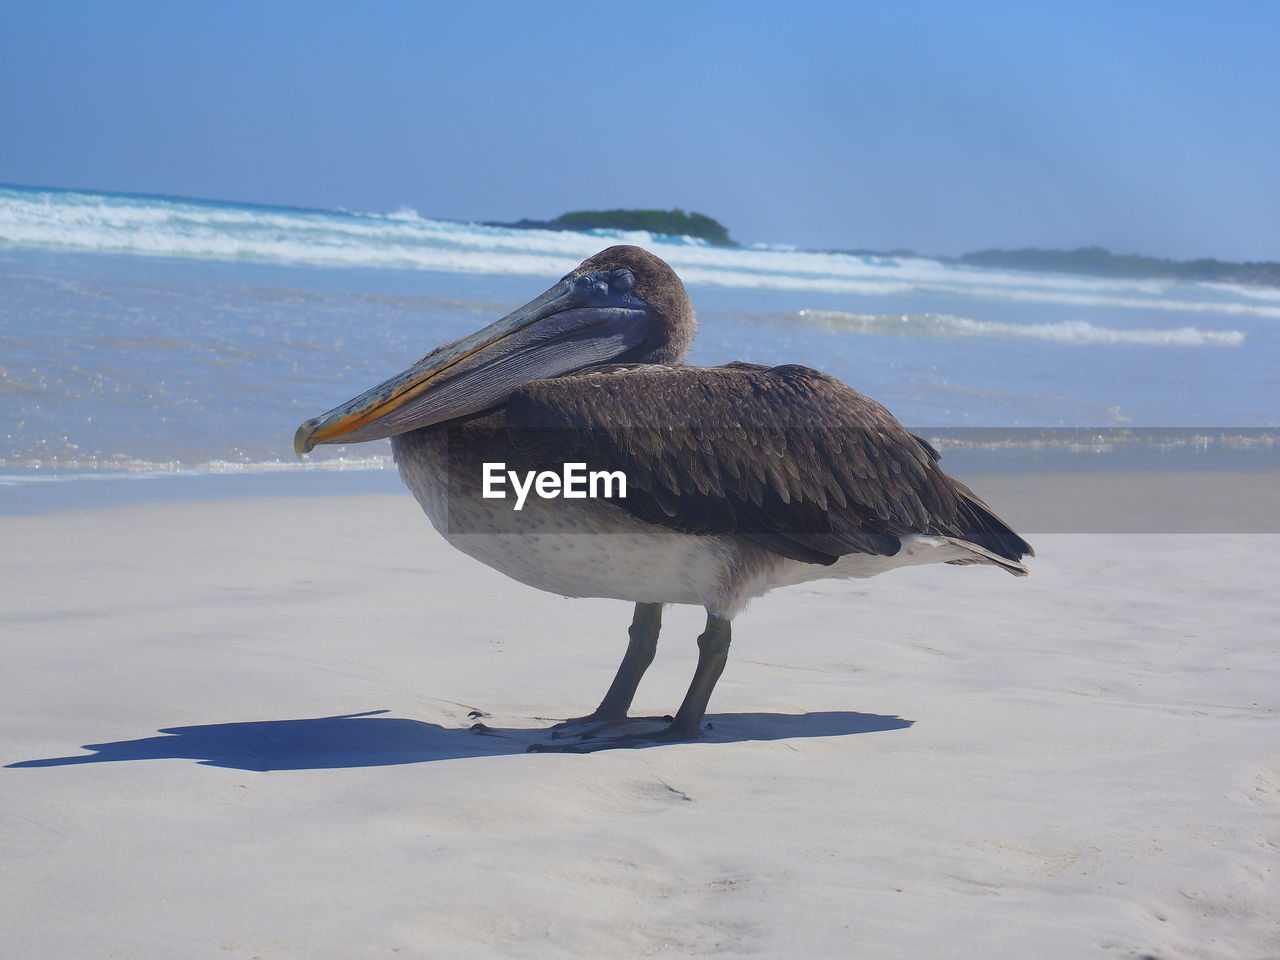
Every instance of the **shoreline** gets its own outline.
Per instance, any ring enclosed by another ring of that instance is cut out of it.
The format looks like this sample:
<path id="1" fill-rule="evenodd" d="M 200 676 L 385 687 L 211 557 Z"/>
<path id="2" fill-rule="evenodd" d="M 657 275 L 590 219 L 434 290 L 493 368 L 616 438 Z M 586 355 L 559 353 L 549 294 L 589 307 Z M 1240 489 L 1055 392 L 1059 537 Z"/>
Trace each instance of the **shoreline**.
<path id="1" fill-rule="evenodd" d="M 1096 467 L 1071 471 L 1037 470 L 974 471 L 949 469 L 1017 530 L 1028 535 L 1048 533 L 1185 533 L 1280 534 L 1280 469 L 1199 470 L 1195 469 L 1108 469 Z M 281 500 L 382 495 L 413 501 L 394 468 L 365 470 L 282 470 L 217 474 L 161 474 L 85 473 L 63 482 L 48 479 L 0 486 L 0 517 L 51 515 L 70 511 L 180 503 L 272 498 Z"/>

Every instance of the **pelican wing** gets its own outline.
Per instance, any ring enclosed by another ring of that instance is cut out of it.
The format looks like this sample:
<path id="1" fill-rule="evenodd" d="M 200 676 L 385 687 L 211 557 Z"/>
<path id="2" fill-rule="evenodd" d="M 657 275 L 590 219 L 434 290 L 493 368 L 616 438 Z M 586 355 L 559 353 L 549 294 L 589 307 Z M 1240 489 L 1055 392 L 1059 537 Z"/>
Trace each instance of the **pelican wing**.
<path id="1" fill-rule="evenodd" d="M 524 385 L 505 404 L 505 425 L 510 443 L 543 469 L 558 469 L 562 462 L 584 462 L 589 470 L 623 471 L 627 479 L 627 496 L 613 501 L 643 521 L 692 534 L 734 534 L 792 559 L 829 565 L 848 553 L 895 554 L 905 533 L 927 533 L 953 537 L 1015 561 L 1032 549 L 963 485 L 937 467 L 938 453 L 925 441 L 911 434 L 879 404 L 823 373 L 798 365 L 773 367 L 736 363 L 718 367 L 610 364 Z"/>

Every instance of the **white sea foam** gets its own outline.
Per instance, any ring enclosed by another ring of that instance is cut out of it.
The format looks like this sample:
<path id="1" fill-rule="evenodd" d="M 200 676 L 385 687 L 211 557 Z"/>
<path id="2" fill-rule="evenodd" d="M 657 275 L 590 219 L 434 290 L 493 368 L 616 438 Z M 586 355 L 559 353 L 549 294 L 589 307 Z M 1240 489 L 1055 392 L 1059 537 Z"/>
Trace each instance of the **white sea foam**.
<path id="1" fill-rule="evenodd" d="M 1072 344 L 1125 344 L 1187 346 L 1239 346 L 1245 342 L 1245 333 L 1234 330 L 1217 331 L 1188 327 L 1172 329 L 1132 329 L 1103 327 L 1084 321 L 1020 324 L 995 321 L 984 321 L 946 314 L 858 314 L 835 311 L 801 310 L 793 313 L 777 315 L 769 319 L 782 323 L 798 322 L 851 332 L 908 336 L 954 336 L 999 337 L 1044 340 Z"/>
<path id="2" fill-rule="evenodd" d="M 28 457 L 0 458 L 0 466 L 28 471 L 23 473 L 0 474 L 0 487 L 42 483 L 60 483 L 89 479 L 146 478 L 153 477 L 296 472 L 321 472 L 326 473 L 394 469 L 394 463 L 390 455 L 342 456 L 301 460 L 270 459 L 253 461 L 208 460 L 203 462 L 161 461 L 132 458 L 120 459 L 112 457 L 56 457 L 50 458 Z"/>
<path id="3" fill-rule="evenodd" d="M 1101 454 L 1125 451 L 1137 454 L 1199 453 L 1207 455 L 1251 455 L 1255 465 L 1273 465 L 1275 451 L 1280 448 L 1280 434 L 1268 429 L 1056 428 L 953 428 L 940 430 L 916 427 L 934 447 L 944 451 L 1015 451 Z M 104 458 L 32 458 L 0 459 L 0 467 L 25 471 L 16 473 L 0 472 L 0 488 L 39 485 L 221 475 L 394 471 L 394 460 L 388 455 L 352 456 L 348 454 L 319 460 L 265 459 L 253 461 L 214 460 L 191 462 Z"/>
<path id="4" fill-rule="evenodd" d="M 71 191 L 0 188 L 0 241 L 18 245 L 154 256 L 295 263 L 336 267 L 423 269 L 451 272 L 548 276 L 563 273 L 607 242 L 631 242 L 656 249 L 693 285 L 883 296 L 911 294 L 958 296 L 974 299 L 1280 318 L 1280 294 L 1219 284 L 1091 278 L 964 267 L 921 258 L 876 257 L 806 252 L 779 246 L 717 248 L 695 238 L 600 230 L 587 233 L 511 229 L 425 219 L 407 206 L 389 214 L 313 211 Z"/>

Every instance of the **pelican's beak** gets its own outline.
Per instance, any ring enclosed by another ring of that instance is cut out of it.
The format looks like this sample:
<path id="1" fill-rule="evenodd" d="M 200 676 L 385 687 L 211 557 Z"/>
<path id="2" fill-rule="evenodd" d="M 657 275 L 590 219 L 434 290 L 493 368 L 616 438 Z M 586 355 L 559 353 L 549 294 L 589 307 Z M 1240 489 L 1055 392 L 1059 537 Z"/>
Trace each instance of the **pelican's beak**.
<path id="1" fill-rule="evenodd" d="M 523 383 L 567 374 L 590 365 L 617 359 L 645 341 L 654 312 L 647 302 L 634 292 L 635 278 L 628 269 L 567 276 L 548 291 L 489 326 L 454 343 L 439 347 L 412 367 L 317 418 L 306 421 L 296 431 L 294 447 L 300 457 L 319 444 L 358 442 L 388 437 L 501 405 Z"/>

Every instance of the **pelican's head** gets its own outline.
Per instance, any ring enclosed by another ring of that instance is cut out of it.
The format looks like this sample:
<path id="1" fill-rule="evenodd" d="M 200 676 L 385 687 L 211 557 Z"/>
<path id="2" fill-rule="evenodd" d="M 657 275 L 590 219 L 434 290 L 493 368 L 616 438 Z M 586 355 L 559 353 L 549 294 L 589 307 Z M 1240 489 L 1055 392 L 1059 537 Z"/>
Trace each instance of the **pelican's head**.
<path id="1" fill-rule="evenodd" d="M 541 295 L 491 325 L 456 342 L 439 347 L 410 368 L 323 415 L 302 423 L 295 436 L 295 450 L 301 456 L 320 444 L 368 441 L 392 436 L 498 406 L 524 383 L 565 375 L 591 365 L 610 362 L 679 363 L 693 335 L 693 310 L 680 278 L 664 261 L 636 246 L 610 246 L 584 262 Z"/>

